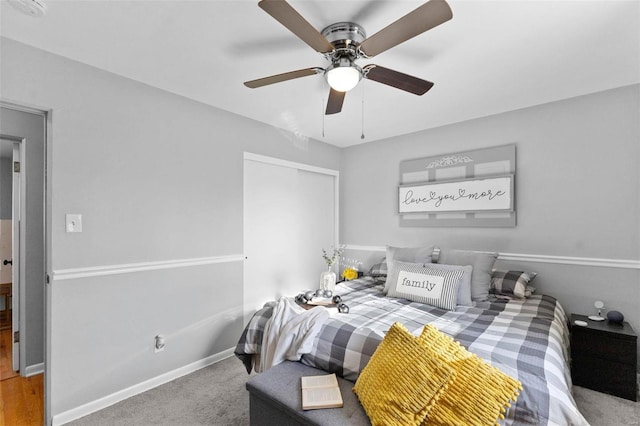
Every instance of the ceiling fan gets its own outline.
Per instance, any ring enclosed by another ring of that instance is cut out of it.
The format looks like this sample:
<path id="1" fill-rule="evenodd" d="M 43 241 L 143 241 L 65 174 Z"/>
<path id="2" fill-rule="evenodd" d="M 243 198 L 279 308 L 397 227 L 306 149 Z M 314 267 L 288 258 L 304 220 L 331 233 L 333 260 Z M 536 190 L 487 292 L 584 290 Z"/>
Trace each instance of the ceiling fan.
<path id="1" fill-rule="evenodd" d="M 368 38 L 363 28 L 355 22 L 339 22 L 328 26 L 319 32 L 285 0 L 261 0 L 257 5 L 316 51 L 322 54 L 331 63 L 327 68 L 313 67 L 284 73 L 245 82 L 245 87 L 254 88 L 312 75 L 324 74 L 330 89 L 325 115 L 341 112 L 346 92 L 355 87 L 362 78 L 371 80 L 418 95 L 423 95 L 433 86 L 431 82 L 377 65 L 371 64 L 360 67 L 355 62 L 361 58 L 370 58 L 443 23 L 452 18 L 452 12 L 445 0 L 430 0 Z"/>

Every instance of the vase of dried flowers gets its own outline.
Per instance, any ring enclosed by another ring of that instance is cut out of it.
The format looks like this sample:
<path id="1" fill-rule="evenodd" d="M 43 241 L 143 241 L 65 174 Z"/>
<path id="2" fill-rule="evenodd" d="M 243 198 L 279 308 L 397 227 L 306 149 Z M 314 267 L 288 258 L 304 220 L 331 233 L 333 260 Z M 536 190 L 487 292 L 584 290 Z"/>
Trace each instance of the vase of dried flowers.
<path id="1" fill-rule="evenodd" d="M 328 290 L 332 292 L 335 290 L 336 280 L 336 275 L 332 268 L 334 263 L 339 259 L 343 252 L 344 248 L 333 248 L 333 253 L 330 257 L 324 248 L 322 250 L 323 254 L 323 258 L 327 265 L 327 271 L 322 271 L 320 278 L 320 289 L 324 290 L 324 291 Z"/>

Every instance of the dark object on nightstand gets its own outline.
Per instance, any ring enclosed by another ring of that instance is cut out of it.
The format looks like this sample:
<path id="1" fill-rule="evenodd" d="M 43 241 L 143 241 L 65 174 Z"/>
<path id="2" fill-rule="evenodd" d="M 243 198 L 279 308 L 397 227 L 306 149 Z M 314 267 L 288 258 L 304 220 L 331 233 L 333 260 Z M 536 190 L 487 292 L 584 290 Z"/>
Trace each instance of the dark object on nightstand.
<path id="1" fill-rule="evenodd" d="M 588 320 L 587 316 L 571 314 L 571 369 L 573 384 L 585 387 L 634 401 L 637 401 L 637 336 L 628 322 L 618 324 L 607 321 L 597 322 Z M 587 326 L 576 325 L 575 320 L 587 322 Z"/>
<path id="2" fill-rule="evenodd" d="M 612 310 L 607 313 L 607 318 L 609 322 L 617 324 L 622 324 L 624 320 L 624 318 L 623 314 L 618 311 Z"/>

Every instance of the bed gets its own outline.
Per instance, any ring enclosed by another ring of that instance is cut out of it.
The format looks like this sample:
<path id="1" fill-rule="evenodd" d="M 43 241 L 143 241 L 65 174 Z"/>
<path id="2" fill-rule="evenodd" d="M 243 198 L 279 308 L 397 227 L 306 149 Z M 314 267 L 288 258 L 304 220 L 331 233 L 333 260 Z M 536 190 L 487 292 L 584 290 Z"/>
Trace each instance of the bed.
<path id="1" fill-rule="evenodd" d="M 334 290 L 350 308 L 347 314 L 335 313 L 322 321 L 315 336 L 299 356 L 303 364 L 336 374 L 354 383 L 393 323 L 399 322 L 417 336 L 426 324 L 431 324 L 498 369 L 521 382 L 524 388 L 515 404 L 506 411 L 504 425 L 579 425 L 588 424 L 577 408 L 571 393 L 571 382 L 569 366 L 569 334 L 566 314 L 556 299 L 546 295 L 532 295 L 526 298 L 505 300 L 492 297 L 484 302 L 476 302 L 474 306 L 459 306 L 451 311 L 402 298 L 390 297 L 384 293 L 382 284 L 370 276 L 339 283 Z M 253 368 L 260 368 L 259 363 L 265 329 L 277 307 L 277 303 L 268 303 L 253 316 L 240 337 L 235 353 L 243 361 L 249 373 Z"/>

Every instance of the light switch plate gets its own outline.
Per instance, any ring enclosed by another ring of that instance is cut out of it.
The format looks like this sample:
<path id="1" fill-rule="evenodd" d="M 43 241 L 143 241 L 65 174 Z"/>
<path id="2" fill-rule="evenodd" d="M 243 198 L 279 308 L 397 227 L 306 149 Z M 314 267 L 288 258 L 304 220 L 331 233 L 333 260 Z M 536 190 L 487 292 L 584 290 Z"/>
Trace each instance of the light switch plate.
<path id="1" fill-rule="evenodd" d="M 82 214 L 66 214 L 66 233 L 77 232 L 82 232 Z"/>

